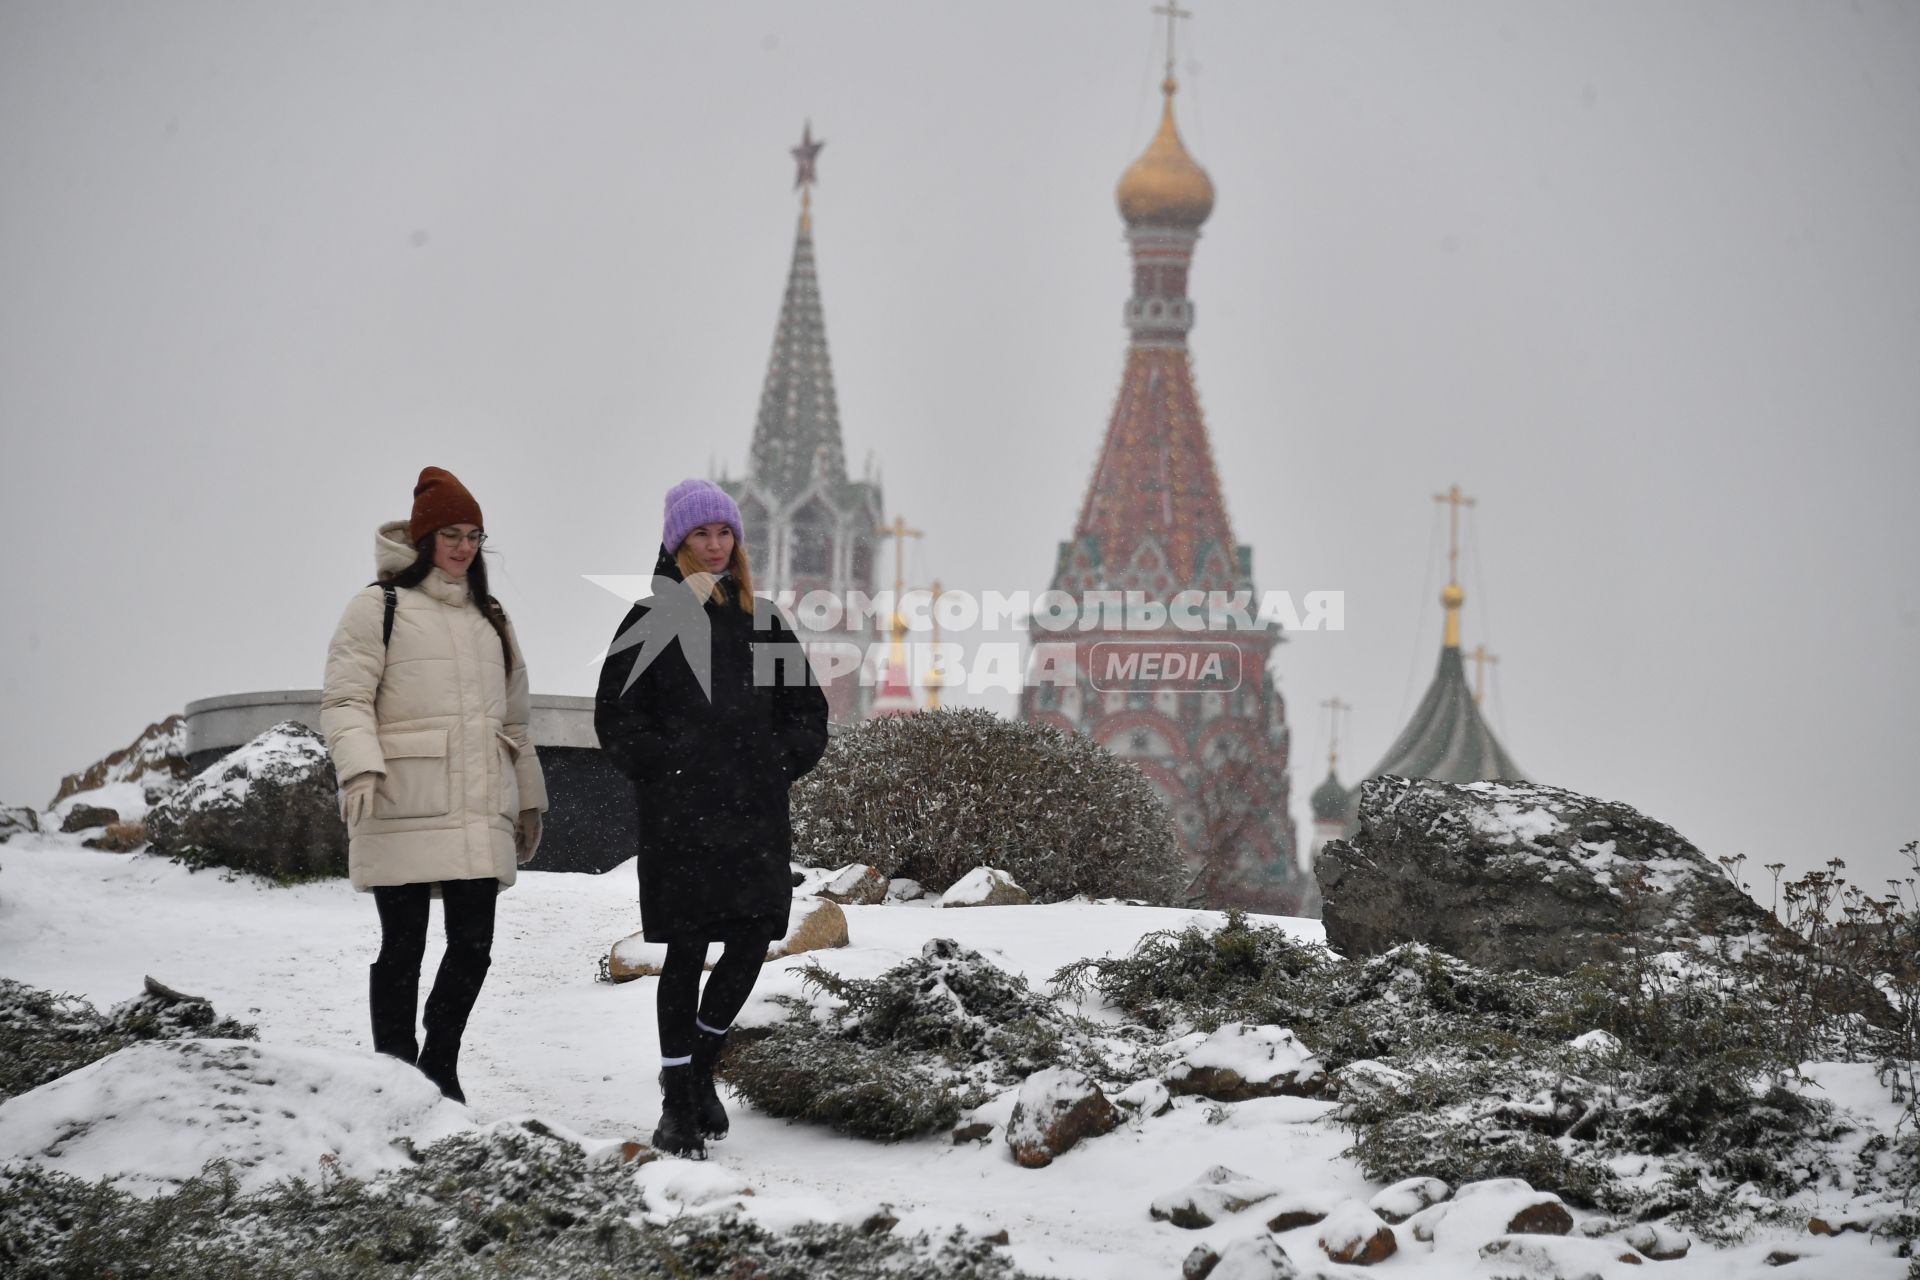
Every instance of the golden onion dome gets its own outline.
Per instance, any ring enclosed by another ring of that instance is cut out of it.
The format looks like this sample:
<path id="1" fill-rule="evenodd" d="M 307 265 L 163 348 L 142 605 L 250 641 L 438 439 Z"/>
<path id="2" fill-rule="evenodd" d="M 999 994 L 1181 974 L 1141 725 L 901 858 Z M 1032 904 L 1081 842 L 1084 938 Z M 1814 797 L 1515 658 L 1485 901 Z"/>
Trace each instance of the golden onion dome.
<path id="1" fill-rule="evenodd" d="M 1184 148 L 1175 123 L 1172 104 L 1177 85 L 1170 75 L 1162 85 L 1165 100 L 1160 128 L 1147 148 L 1122 175 L 1116 193 L 1120 212 L 1127 223 L 1196 228 L 1210 215 L 1215 193 L 1209 177 Z"/>

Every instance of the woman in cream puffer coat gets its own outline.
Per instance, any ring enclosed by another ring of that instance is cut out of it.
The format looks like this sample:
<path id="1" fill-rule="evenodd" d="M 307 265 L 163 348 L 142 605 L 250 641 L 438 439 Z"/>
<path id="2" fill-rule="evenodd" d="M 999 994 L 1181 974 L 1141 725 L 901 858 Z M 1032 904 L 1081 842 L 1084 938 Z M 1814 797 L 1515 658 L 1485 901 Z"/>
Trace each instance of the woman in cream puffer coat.
<path id="1" fill-rule="evenodd" d="M 506 617 L 487 592 L 479 506 L 453 476 L 437 467 L 421 472 L 412 519 L 383 525 L 375 538 L 379 580 L 351 599 L 329 646 L 321 715 L 349 825 L 349 866 L 352 885 L 375 896 L 382 922 L 382 950 L 369 971 L 374 1049 L 414 1062 L 449 1096 L 464 1102 L 456 1071 L 460 1040 L 490 963 L 495 898 L 536 850 L 546 798 L 542 769 L 528 733 L 528 676 Z M 448 945 L 425 1011 L 426 1044 L 419 1048 L 414 1033 L 430 898 L 443 899 Z M 386 589 L 395 594 L 391 636 L 386 636 Z"/>

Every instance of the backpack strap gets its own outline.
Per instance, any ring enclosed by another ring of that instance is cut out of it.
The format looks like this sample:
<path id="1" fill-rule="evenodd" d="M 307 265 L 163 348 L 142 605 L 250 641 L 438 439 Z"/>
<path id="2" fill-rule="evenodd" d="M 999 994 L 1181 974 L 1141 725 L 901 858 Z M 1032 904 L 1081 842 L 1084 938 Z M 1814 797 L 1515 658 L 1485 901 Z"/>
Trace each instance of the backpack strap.
<path id="1" fill-rule="evenodd" d="M 382 632 L 383 640 L 383 647 L 390 645 L 397 607 L 397 590 L 391 585 L 383 585 L 384 611 Z"/>

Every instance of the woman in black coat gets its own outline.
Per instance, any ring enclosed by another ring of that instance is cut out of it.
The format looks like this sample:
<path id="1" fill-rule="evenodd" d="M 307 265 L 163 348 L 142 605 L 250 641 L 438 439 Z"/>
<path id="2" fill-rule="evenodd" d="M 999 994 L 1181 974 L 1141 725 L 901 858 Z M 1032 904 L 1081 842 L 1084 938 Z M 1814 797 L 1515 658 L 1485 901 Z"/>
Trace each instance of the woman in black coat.
<path id="1" fill-rule="evenodd" d="M 621 624 L 601 673 L 594 714 L 601 749 L 634 783 L 638 814 L 638 865 L 643 935 L 669 947 L 656 992 L 664 1099 L 652 1145 L 665 1152 L 705 1157 L 703 1138 L 723 1138 L 729 1125 L 712 1079 L 731 1024 L 753 990 L 770 942 L 785 936 L 791 902 L 789 786 L 815 765 L 827 746 L 827 704 L 796 638 L 770 601 L 755 598 L 738 507 L 709 481 L 689 480 L 669 491 L 653 596 L 635 605 Z M 725 950 L 701 992 L 700 977 L 709 943 L 724 942 Z"/>

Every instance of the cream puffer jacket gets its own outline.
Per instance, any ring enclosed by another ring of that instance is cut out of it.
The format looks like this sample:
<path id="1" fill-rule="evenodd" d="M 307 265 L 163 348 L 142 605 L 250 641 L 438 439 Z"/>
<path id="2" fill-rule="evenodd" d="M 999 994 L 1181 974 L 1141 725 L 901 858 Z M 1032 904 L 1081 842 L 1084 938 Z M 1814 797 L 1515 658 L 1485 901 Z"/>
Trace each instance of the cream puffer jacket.
<path id="1" fill-rule="evenodd" d="M 435 569 L 415 588 L 399 589 L 390 643 L 383 644 L 384 593 L 377 585 L 362 589 L 349 603 L 329 646 L 320 723 L 341 782 L 370 770 L 380 773 L 370 815 L 350 831 L 350 880 L 356 888 L 493 877 L 510 886 L 516 877 L 515 825 L 521 810 L 548 808 L 543 773 L 528 728 L 530 704 L 526 669 L 509 625 L 513 672 L 505 673 L 500 636 L 470 599 L 468 583 Z M 376 536 L 376 559 L 381 575 L 396 574 L 416 561 L 405 520 L 382 525 Z"/>

